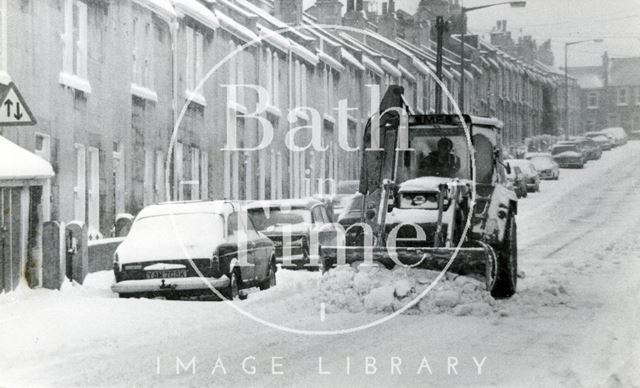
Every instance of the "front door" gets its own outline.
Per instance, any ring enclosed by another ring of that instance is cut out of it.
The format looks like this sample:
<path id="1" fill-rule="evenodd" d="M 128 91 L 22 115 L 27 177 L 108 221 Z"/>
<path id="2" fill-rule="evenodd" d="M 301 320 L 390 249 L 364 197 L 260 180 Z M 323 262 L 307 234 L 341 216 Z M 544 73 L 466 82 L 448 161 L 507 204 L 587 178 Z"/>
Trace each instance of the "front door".
<path id="1" fill-rule="evenodd" d="M 17 287 L 20 277 L 21 253 L 21 207 L 20 192 L 21 188 L 17 187 L 4 187 L 0 189 L 0 291 L 12 291 Z"/>

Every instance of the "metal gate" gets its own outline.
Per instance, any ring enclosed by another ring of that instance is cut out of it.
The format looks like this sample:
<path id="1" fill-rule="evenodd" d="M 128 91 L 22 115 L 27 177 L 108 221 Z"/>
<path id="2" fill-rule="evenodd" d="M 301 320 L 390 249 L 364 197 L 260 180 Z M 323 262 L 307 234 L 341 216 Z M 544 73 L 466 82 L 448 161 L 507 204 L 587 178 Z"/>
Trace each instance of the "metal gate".
<path id="1" fill-rule="evenodd" d="M 0 187 L 0 292 L 5 291 L 12 291 L 18 286 L 20 275 L 21 256 L 20 237 L 21 230 L 20 187 Z"/>

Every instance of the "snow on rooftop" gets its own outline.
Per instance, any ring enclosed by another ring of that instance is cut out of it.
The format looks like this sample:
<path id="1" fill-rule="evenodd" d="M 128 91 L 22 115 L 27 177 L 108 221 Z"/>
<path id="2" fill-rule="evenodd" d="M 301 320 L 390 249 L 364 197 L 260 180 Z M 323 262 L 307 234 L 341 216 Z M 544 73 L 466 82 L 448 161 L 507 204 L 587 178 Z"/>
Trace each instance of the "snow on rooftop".
<path id="1" fill-rule="evenodd" d="M 214 13 L 205 6 L 196 0 L 172 0 L 177 11 L 179 11 L 179 16 L 187 15 L 191 17 L 209 28 L 215 29 L 219 27 L 219 22 Z"/>
<path id="2" fill-rule="evenodd" d="M 0 180 L 9 180 L 32 179 L 49 178 L 55 175 L 52 167 L 50 163 L 36 155 L 5 138 L 0 135 Z"/>
<path id="3" fill-rule="evenodd" d="M 170 1 L 171 0 L 132 0 L 136 3 L 151 10 L 153 12 L 169 20 L 174 19 L 178 16 L 177 15 Z"/>

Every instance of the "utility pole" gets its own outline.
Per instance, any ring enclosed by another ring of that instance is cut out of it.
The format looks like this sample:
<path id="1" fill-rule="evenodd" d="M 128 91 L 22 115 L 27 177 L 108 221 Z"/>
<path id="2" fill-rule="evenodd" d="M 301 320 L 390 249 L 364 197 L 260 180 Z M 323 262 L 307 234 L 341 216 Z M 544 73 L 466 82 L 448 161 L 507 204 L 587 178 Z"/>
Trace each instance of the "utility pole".
<path id="1" fill-rule="evenodd" d="M 435 104 L 435 108 L 436 114 L 441 114 L 443 106 L 442 95 L 442 88 L 440 84 L 442 81 L 442 66 L 443 46 L 443 42 L 444 38 L 443 36 L 447 26 L 443 16 L 437 16 L 436 21 L 436 77 L 438 82 L 436 82 Z"/>

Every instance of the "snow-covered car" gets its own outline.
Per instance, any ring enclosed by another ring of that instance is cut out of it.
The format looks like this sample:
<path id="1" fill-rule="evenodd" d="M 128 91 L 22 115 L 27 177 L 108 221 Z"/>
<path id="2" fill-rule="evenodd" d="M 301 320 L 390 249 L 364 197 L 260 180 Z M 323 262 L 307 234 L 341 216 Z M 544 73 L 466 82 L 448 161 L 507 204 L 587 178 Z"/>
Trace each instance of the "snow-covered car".
<path id="1" fill-rule="evenodd" d="M 594 140 L 584 136 L 574 136 L 576 137 L 571 137 L 571 141 L 577 143 L 585 152 L 587 160 L 599 160 L 602 154 L 602 150 L 598 144 Z"/>
<path id="2" fill-rule="evenodd" d="M 507 179 L 518 198 L 527 197 L 528 194 L 524 174 L 519 166 L 510 166 L 509 171 L 506 172 Z"/>
<path id="3" fill-rule="evenodd" d="M 604 132 L 599 132 L 595 131 L 593 132 L 588 132 L 584 134 L 584 136 L 596 142 L 600 147 L 602 151 L 607 151 L 612 149 L 613 145 L 613 139 Z"/>
<path id="4" fill-rule="evenodd" d="M 580 151 L 575 144 L 557 144 L 551 147 L 551 154 L 555 162 L 562 168 L 583 168 L 585 163 L 583 155 Z"/>
<path id="5" fill-rule="evenodd" d="M 255 224 L 257 229 L 273 241 L 275 248 L 276 261 L 284 268 L 299 269 L 303 268 L 312 269 L 318 269 L 318 264 L 310 262 L 310 255 L 313 251 L 309 244 L 315 241 L 315 236 L 312 240 L 312 234 L 316 234 L 319 243 L 333 233 L 332 221 L 329 216 L 326 207 L 322 202 L 315 199 L 285 199 L 277 200 L 253 201 L 246 205 L 247 212 Z"/>
<path id="6" fill-rule="evenodd" d="M 525 159 L 530 160 L 533 164 L 540 178 L 546 180 L 557 180 L 559 177 L 559 168 L 558 164 L 554 161 L 552 156 L 548 153 L 528 153 L 525 155 Z"/>
<path id="7" fill-rule="evenodd" d="M 165 203 L 146 207 L 137 215 L 128 235 L 116 251 L 114 257 L 114 271 L 116 281 L 111 290 L 123 297 L 164 296 L 171 299 L 186 296 L 213 295 L 212 286 L 228 299 L 244 296 L 239 291 L 244 288 L 259 286 L 263 290 L 275 285 L 276 277 L 275 248 L 271 240 L 255 229 L 251 220 L 238 203 L 227 201 L 194 201 Z"/>
<path id="8" fill-rule="evenodd" d="M 522 171 L 525 177 L 525 181 L 528 192 L 536 192 L 540 191 L 540 178 L 536 169 L 534 165 L 531 161 L 524 159 L 510 159 L 503 161 L 513 167 L 514 166 L 518 166 Z"/>
<path id="9" fill-rule="evenodd" d="M 609 135 L 614 139 L 615 145 L 616 146 L 620 146 L 626 144 L 628 139 L 628 136 L 624 128 L 620 127 L 609 127 L 611 128 L 606 128 L 601 130 L 601 132 L 603 132 Z"/>

